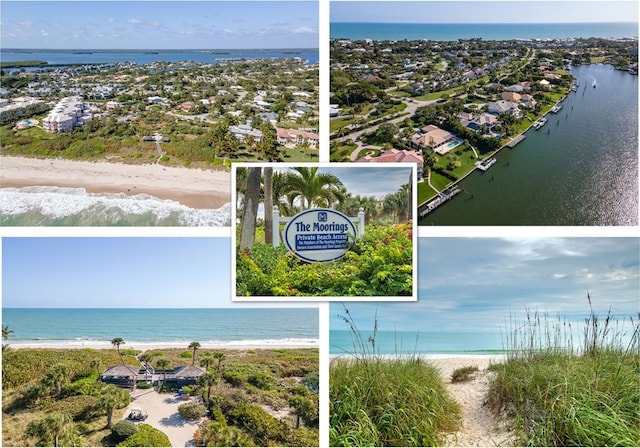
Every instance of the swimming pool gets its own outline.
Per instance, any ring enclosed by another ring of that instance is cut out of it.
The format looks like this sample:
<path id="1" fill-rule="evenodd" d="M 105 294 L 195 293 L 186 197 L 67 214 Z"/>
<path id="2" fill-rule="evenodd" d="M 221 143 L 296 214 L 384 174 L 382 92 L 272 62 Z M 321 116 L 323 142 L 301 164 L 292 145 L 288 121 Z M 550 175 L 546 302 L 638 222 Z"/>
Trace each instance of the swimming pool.
<path id="1" fill-rule="evenodd" d="M 446 147 L 450 150 L 460 145 L 464 141 L 461 139 L 457 138 L 452 141 L 448 143 L 447 143 Z"/>

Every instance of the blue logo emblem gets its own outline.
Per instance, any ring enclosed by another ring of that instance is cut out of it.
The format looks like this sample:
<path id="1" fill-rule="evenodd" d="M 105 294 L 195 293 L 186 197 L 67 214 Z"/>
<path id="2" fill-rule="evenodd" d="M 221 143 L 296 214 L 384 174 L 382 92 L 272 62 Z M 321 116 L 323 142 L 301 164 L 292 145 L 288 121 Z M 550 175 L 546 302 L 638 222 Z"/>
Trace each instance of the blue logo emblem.
<path id="1" fill-rule="evenodd" d="M 321 222 L 326 222 L 328 219 L 327 213 L 325 212 L 318 212 L 318 221 Z"/>

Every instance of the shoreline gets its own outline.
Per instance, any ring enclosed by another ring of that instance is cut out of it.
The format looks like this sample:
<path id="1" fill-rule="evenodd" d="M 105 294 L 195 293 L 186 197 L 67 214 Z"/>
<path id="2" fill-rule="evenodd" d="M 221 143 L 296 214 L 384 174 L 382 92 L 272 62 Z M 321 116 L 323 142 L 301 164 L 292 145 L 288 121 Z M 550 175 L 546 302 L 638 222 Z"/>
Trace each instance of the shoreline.
<path id="1" fill-rule="evenodd" d="M 127 196 L 146 194 L 162 200 L 171 200 L 195 209 L 217 209 L 231 201 L 231 173 L 222 171 L 210 171 L 148 164 L 142 165 L 131 165 L 102 161 L 94 162 L 59 159 L 38 159 L 25 157 L 4 156 L 0 158 L 0 188 L 21 188 L 38 186 L 72 188 L 83 188 L 88 192 L 94 194 L 108 194 L 121 193 Z"/>
<path id="2" fill-rule="evenodd" d="M 32 343 L 13 343 L 9 340 L 3 345 L 8 345 L 8 348 L 16 350 L 81 350 L 85 349 L 98 350 L 114 350 L 113 346 L 108 340 L 103 343 L 77 341 L 77 343 L 59 343 L 59 344 L 48 342 L 42 344 Z M 212 343 L 202 342 L 199 349 L 232 350 L 251 350 L 274 349 L 296 349 L 319 348 L 319 341 L 312 343 L 289 344 L 285 343 L 275 343 L 271 344 L 265 343 L 252 342 L 245 344 L 233 341 L 229 343 Z M 142 353 L 146 351 L 165 350 L 187 350 L 189 343 L 178 342 L 174 343 L 126 343 L 120 346 L 120 350 L 134 350 Z"/>
<path id="3" fill-rule="evenodd" d="M 508 142 L 496 149 L 481 160 L 488 160 L 506 148 L 514 149 L 517 144 L 509 148 L 509 144 L 514 140 L 519 138 L 527 133 L 533 127 L 536 122 L 550 113 L 551 109 L 565 100 L 572 91 L 566 93 L 547 110 L 537 117 L 525 130 L 510 138 Z M 472 174 L 478 169 L 476 164 L 471 170 L 464 174 L 457 180 L 445 186 L 444 189 L 429 198 L 417 206 L 418 212 L 420 216 L 421 208 L 427 205 L 432 201 L 437 198 L 439 194 L 448 189 L 455 187 Z M 424 218 L 429 213 L 419 217 Z"/>

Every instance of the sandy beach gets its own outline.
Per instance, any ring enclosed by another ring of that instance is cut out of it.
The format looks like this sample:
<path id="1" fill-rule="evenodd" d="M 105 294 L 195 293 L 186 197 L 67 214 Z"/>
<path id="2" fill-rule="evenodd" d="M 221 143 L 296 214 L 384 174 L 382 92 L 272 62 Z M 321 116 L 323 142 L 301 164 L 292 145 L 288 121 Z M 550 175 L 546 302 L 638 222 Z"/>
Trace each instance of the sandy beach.
<path id="1" fill-rule="evenodd" d="M 56 344 L 47 342 L 42 344 L 34 343 L 25 343 L 6 341 L 11 348 L 16 350 L 23 349 L 84 349 L 107 350 L 114 350 L 113 346 L 110 341 L 91 342 L 77 341 L 73 342 L 65 341 L 64 343 Z M 248 350 L 281 349 L 318 348 L 318 344 L 256 344 L 214 344 L 201 342 L 200 349 L 211 350 Z M 141 352 L 150 351 L 163 350 L 184 349 L 188 346 L 189 342 L 184 343 L 168 344 L 167 343 L 155 344 L 131 344 L 127 343 L 120 346 L 121 350 L 136 350 Z"/>
<path id="2" fill-rule="evenodd" d="M 487 400 L 487 395 L 494 373 L 487 370 L 491 363 L 499 363 L 500 359 L 486 356 L 469 358 L 463 357 L 454 358 L 430 359 L 431 363 L 439 369 L 448 390 L 461 407 L 463 419 L 462 428 L 458 432 L 448 436 L 446 446 L 480 446 L 484 447 L 497 446 L 514 446 L 514 436 L 506 426 L 506 422 L 496 419 L 486 404 Z M 473 375 L 471 381 L 456 383 L 451 383 L 451 374 L 457 369 L 467 366 L 477 366 L 479 371 Z"/>
<path id="3" fill-rule="evenodd" d="M 202 209 L 216 209 L 231 201 L 231 176 L 230 172 L 172 167 L 165 167 L 156 164 L 136 165 L 102 162 L 73 161 L 60 159 L 39 159 L 3 156 L 0 160 L 0 187 L 55 186 L 59 187 L 84 188 L 91 193 L 123 193 L 127 195 L 147 194 L 162 199 L 174 200 L 191 208 Z"/>
<path id="4" fill-rule="evenodd" d="M 457 432 L 448 435 L 444 446 L 456 447 L 465 446 L 485 447 L 502 446 L 514 446 L 516 439 L 507 426 L 507 421 L 497 419 L 486 404 L 488 392 L 494 373 L 487 370 L 491 364 L 499 363 L 505 358 L 501 355 L 493 356 L 484 355 L 468 356 L 444 355 L 426 355 L 422 357 L 440 371 L 444 383 L 451 395 L 460 406 L 463 420 L 461 429 Z M 479 371 L 472 375 L 471 381 L 456 383 L 451 383 L 451 375 L 455 370 L 467 366 L 477 366 Z M 349 359 L 349 356 L 330 357 L 331 359 Z"/>

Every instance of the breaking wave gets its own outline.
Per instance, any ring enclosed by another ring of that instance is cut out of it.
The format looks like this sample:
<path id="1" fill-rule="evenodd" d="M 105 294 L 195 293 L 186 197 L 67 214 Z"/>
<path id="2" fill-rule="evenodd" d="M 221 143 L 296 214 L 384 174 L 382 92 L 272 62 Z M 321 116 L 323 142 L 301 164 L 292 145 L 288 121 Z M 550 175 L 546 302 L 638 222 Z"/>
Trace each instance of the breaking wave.
<path id="1" fill-rule="evenodd" d="M 193 209 L 172 200 L 164 200 L 145 194 L 128 196 L 123 193 L 101 194 L 88 193 L 85 188 L 70 188 L 46 186 L 10 188 L 0 189 L 0 224 L 6 226 L 170 226 L 215 227 L 230 225 L 231 210 L 229 202 L 218 209 Z"/>

